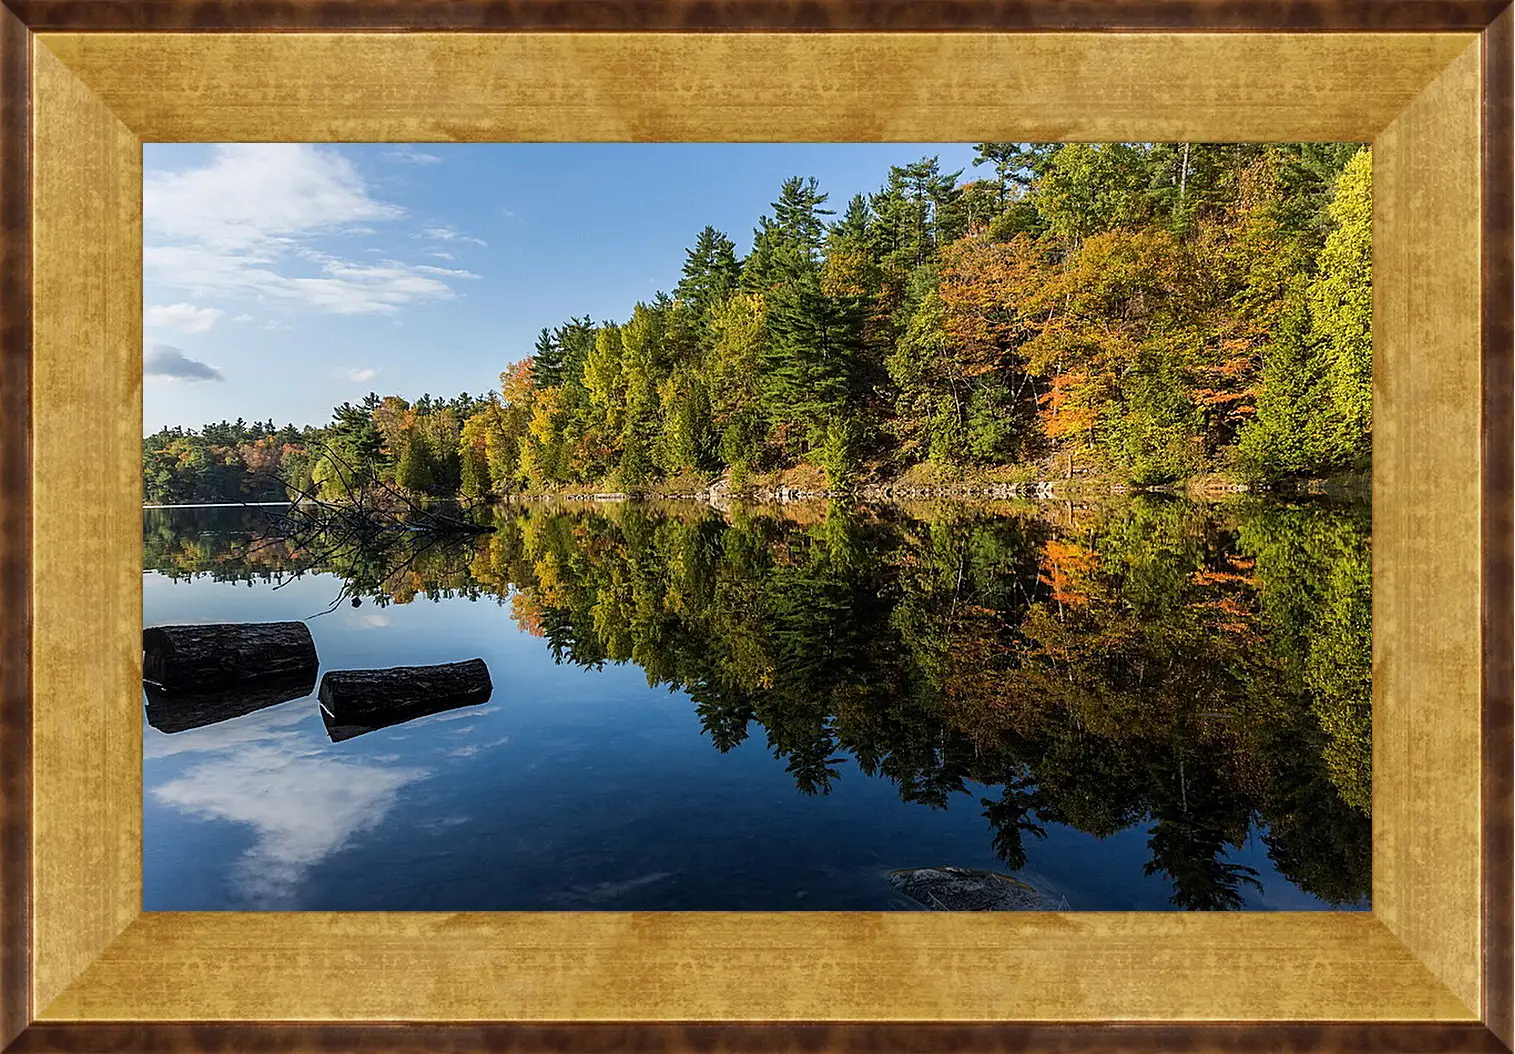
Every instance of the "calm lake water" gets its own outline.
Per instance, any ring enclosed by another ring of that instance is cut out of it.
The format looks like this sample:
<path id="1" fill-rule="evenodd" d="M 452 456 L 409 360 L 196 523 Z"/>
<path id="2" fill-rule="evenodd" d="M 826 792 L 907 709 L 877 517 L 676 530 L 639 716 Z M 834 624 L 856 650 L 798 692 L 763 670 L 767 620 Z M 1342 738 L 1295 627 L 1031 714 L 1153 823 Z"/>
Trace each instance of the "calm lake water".
<path id="1" fill-rule="evenodd" d="M 1366 506 L 1248 499 L 1212 506 L 1146 498 L 1105 506 L 1006 504 L 984 512 L 953 506 L 715 511 L 703 508 L 505 506 L 482 513 L 497 529 L 470 545 L 318 555 L 269 538 L 265 513 L 241 508 L 145 510 L 144 624 L 307 620 L 323 672 L 484 659 L 494 681 L 491 699 L 334 740 L 313 692 L 191 728 L 151 706 L 144 727 L 144 905 L 147 910 L 920 909 L 889 883 L 890 870 L 951 865 L 1016 874 L 1068 909 L 1365 908 L 1370 866 L 1370 531 Z M 226 692 L 227 714 L 253 704 Z"/>

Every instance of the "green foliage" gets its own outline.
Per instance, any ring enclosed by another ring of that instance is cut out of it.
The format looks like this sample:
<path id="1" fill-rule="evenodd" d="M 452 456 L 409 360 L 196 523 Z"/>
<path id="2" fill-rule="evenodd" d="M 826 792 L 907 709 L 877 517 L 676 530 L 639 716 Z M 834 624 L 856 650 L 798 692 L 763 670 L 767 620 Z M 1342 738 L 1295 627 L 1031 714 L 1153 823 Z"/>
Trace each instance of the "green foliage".
<path id="1" fill-rule="evenodd" d="M 1097 232 L 1138 226 L 1146 217 L 1152 205 L 1145 191 L 1147 160 L 1140 147 L 1132 144 L 1068 144 L 1054 153 L 1035 189 L 1036 206 L 1049 230 L 1075 244 Z"/>
<path id="2" fill-rule="evenodd" d="M 857 298 L 825 294 L 816 275 L 808 274 L 777 289 L 765 313 L 769 337 L 762 350 L 760 389 L 766 416 L 771 420 L 798 425 L 807 447 L 819 446 L 826 434 L 827 422 L 837 412 L 851 412 L 857 381 L 858 349 L 861 339 L 862 311 Z"/>
<path id="3" fill-rule="evenodd" d="M 416 492 L 428 492 L 434 488 L 436 481 L 436 471 L 428 445 L 421 437 L 413 437 L 405 445 L 396 467 L 396 482 L 402 488 Z"/>
<path id="4" fill-rule="evenodd" d="M 1372 258 L 1371 154 L 1365 148 L 1350 161 L 1337 181 L 1335 195 L 1328 210 L 1334 226 L 1319 257 L 1319 275 L 1309 291 L 1313 323 L 1312 337 L 1318 342 L 1325 361 L 1325 382 L 1337 422 L 1337 445 L 1343 459 L 1365 452 L 1371 425 L 1372 360 L 1371 356 Z"/>
<path id="5" fill-rule="evenodd" d="M 677 298 L 689 304 L 702 319 L 735 291 L 740 275 L 740 267 L 732 240 L 712 227 L 706 226 L 699 234 L 695 247 L 686 251 L 687 259 L 675 294 Z"/>
<path id="6" fill-rule="evenodd" d="M 820 443 L 815 453 L 816 462 L 826 474 L 828 488 L 832 490 L 844 490 L 850 487 L 856 479 L 860 465 L 860 451 L 863 441 L 862 431 L 855 419 L 843 416 L 834 418 L 827 423 Z"/>
<path id="7" fill-rule="evenodd" d="M 1253 476 L 1264 478 L 1366 468 L 1371 456 L 1372 388 L 1371 321 L 1372 294 L 1371 209 L 1371 152 L 1365 148 L 1353 155 L 1336 179 L 1327 212 L 1330 224 L 1316 262 L 1319 270 L 1313 275 L 1299 274 L 1290 279 L 1272 338 L 1264 348 L 1255 420 L 1240 435 L 1239 450 L 1243 464 Z"/>
<path id="8" fill-rule="evenodd" d="M 1125 466 L 1130 481 L 1142 485 L 1168 483 L 1196 472 L 1202 463 L 1198 443 L 1201 421 L 1194 400 L 1174 370 L 1159 363 L 1143 363 L 1127 377 L 1121 398 L 1106 405 L 1103 433 L 1105 445 L 1114 461 Z"/>
<path id="9" fill-rule="evenodd" d="M 182 501 L 285 493 L 278 483 L 253 482 L 272 465 L 292 484 L 339 496 L 343 464 L 422 494 L 480 496 L 603 483 L 642 487 L 673 476 L 819 468 L 836 490 L 929 463 L 957 472 L 989 467 L 1035 479 L 1094 473 L 1146 487 L 1218 470 L 1269 482 L 1362 470 L 1371 460 L 1371 153 L 1349 144 L 981 144 L 971 183 L 930 157 L 891 168 L 875 193 L 854 195 L 837 217 L 816 178 L 795 176 L 783 182 L 744 259 L 728 236 L 707 225 L 689 249 L 673 295 L 658 294 L 619 323 L 580 317 L 541 330 L 530 356 L 503 374 L 498 395 L 407 401 L 378 395 L 336 408 L 330 425 L 304 433 L 236 422 L 144 439 L 143 491 L 151 500 Z"/>

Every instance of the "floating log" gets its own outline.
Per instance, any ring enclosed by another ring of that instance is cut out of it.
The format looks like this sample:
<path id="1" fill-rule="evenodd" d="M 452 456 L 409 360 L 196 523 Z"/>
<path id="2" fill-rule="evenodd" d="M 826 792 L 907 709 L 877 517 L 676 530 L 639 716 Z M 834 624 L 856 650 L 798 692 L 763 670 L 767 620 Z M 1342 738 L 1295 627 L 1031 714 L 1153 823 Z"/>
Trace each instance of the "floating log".
<path id="1" fill-rule="evenodd" d="M 382 669 L 329 671 L 322 678 L 318 695 L 329 737 L 335 742 L 425 716 L 488 701 L 492 694 L 492 684 L 486 663 L 478 658 L 463 662 L 425 666 Z"/>
<path id="2" fill-rule="evenodd" d="M 314 692 L 316 671 L 314 667 L 299 673 L 275 678 L 265 678 L 204 690 L 170 692 L 150 683 L 145 683 L 147 723 L 163 733 L 172 734 L 225 721 L 291 700 L 309 696 Z"/>
<path id="3" fill-rule="evenodd" d="M 319 662 L 310 632 L 304 622 L 287 622 L 154 626 L 143 630 L 144 680 L 166 691 L 197 690 L 255 680 L 291 677 L 308 673 L 313 678 Z"/>

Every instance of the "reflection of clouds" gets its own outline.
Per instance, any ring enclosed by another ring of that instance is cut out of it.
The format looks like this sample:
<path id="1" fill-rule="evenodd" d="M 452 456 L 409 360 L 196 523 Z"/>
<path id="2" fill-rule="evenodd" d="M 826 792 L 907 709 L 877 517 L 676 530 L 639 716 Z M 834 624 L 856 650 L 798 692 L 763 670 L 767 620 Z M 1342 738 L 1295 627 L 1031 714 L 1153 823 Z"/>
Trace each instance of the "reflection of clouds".
<path id="1" fill-rule="evenodd" d="M 371 613 L 348 618 L 347 623 L 350 627 L 362 629 L 387 627 L 393 624 L 391 619 L 387 614 Z"/>
<path id="2" fill-rule="evenodd" d="M 252 742 L 279 742 L 296 743 L 306 738 L 292 727 L 312 717 L 311 700 L 307 697 L 278 705 L 232 720 L 171 734 L 146 729 L 143 746 L 145 759 L 165 758 L 183 753 L 220 751 Z"/>
<path id="3" fill-rule="evenodd" d="M 548 899 L 569 908 L 599 904 L 611 901 L 650 885 L 654 885 L 674 876 L 669 872 L 655 872 L 619 882 L 603 882 L 593 885 L 574 885 L 565 890 L 552 893 Z"/>
<path id="4" fill-rule="evenodd" d="M 472 757 L 483 751 L 503 745 L 508 742 L 509 737 L 507 736 L 485 743 L 468 745 L 463 747 L 451 749 L 445 752 L 447 756 L 465 758 Z"/>
<path id="5" fill-rule="evenodd" d="M 151 791 L 158 801 L 199 817 L 248 824 L 254 828 L 257 840 L 234 867 L 234 882 L 245 897 L 259 907 L 272 907 L 288 897 L 310 867 L 343 847 L 354 834 L 375 827 L 393 806 L 401 787 L 429 774 L 424 769 L 374 766 L 308 753 L 292 753 L 287 745 L 259 743 L 242 746 L 235 755 L 208 760 Z"/>
<path id="6" fill-rule="evenodd" d="M 300 728 L 314 713 L 309 699 L 283 704 L 238 719 L 170 735 L 148 731 L 144 740 L 144 759 L 160 759 L 187 753 L 208 754 L 179 776 L 150 790 L 155 800 L 199 818 L 247 824 L 255 830 L 255 842 L 233 868 L 233 881 L 244 897 L 259 907 L 272 907 L 287 899 L 310 867 L 345 846 L 355 834 L 375 827 L 392 808 L 402 787 L 427 775 L 427 770 L 381 764 L 400 760 L 397 754 L 374 756 L 362 762 L 329 756 L 309 749 L 309 730 Z"/>
<path id="7" fill-rule="evenodd" d="M 469 719 L 475 719 L 481 716 L 495 712 L 500 709 L 499 704 L 480 708 L 467 708 L 432 716 L 433 720 L 440 722 Z"/>

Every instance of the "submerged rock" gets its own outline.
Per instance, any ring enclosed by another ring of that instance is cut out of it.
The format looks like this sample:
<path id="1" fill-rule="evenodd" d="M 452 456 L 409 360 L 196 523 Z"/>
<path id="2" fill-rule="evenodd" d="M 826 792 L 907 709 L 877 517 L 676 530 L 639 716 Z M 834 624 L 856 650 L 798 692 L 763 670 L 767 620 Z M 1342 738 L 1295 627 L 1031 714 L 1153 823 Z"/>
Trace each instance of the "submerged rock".
<path id="1" fill-rule="evenodd" d="M 1051 910 L 1056 906 L 1035 887 L 1011 876 L 989 871 L 950 866 L 897 870 L 889 872 L 889 880 L 896 890 L 931 910 L 952 911 L 992 911 Z"/>

